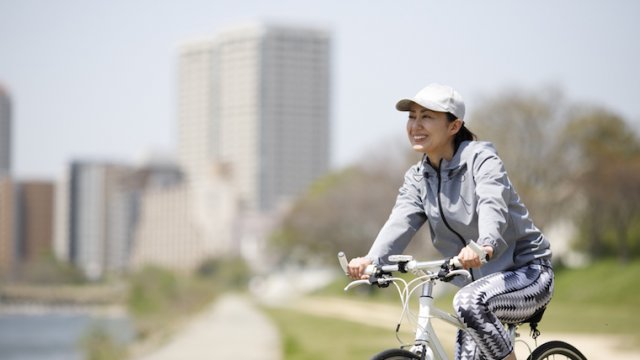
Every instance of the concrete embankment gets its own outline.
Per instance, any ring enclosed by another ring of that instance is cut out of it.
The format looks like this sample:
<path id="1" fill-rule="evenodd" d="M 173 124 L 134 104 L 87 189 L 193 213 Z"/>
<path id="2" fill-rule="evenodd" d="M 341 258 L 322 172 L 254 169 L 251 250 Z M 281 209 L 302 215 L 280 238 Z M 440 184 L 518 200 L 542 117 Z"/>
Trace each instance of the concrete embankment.
<path id="1" fill-rule="evenodd" d="M 0 300 L 4 304 L 32 304 L 55 305 L 109 305 L 122 303 L 126 297 L 127 289 L 126 285 L 123 284 L 119 285 L 6 285 L 0 288 Z"/>

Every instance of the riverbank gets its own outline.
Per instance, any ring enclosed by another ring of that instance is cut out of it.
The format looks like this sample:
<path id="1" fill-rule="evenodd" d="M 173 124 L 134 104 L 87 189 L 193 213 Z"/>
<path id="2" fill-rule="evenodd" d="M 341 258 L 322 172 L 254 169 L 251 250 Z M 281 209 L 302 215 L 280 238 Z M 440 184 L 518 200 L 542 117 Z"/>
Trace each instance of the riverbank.
<path id="1" fill-rule="evenodd" d="M 123 303 L 126 298 L 127 292 L 127 285 L 123 283 L 121 284 L 95 285 L 91 284 L 75 285 L 39 285 L 19 284 L 3 285 L 0 289 L 0 304 L 7 305 L 38 304 L 45 305 L 67 305 L 71 306 L 76 305 L 80 306 L 105 305 L 119 304 Z"/>
<path id="2" fill-rule="evenodd" d="M 128 313 L 126 309 L 123 305 L 116 304 L 106 305 L 74 304 L 47 304 L 39 302 L 28 302 L 24 303 L 0 303 L 0 315 L 30 315 L 53 314 L 89 314 L 101 317 L 127 317 Z"/>

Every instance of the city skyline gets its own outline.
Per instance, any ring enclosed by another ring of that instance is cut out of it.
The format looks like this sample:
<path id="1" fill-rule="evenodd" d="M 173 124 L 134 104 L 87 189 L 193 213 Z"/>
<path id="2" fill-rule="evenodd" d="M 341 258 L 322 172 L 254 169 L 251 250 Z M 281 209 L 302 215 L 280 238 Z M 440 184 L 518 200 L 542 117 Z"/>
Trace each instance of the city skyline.
<path id="1" fill-rule="evenodd" d="M 640 123 L 640 106 L 635 99 L 640 91 L 640 74 L 634 67 L 640 60 L 640 45 L 635 41 L 640 27 L 635 19 L 640 3 L 618 1 L 604 3 L 596 1 L 540 2 L 533 4 L 499 2 L 445 4 L 413 0 L 402 4 L 366 1 L 313 3 L 278 1 L 265 4 L 258 1 L 241 1 L 223 6 L 195 0 L 178 3 L 145 1 L 92 4 L 71 0 L 53 3 L 29 1 L 0 3 L 0 81 L 11 97 L 13 130 L 12 173 L 19 178 L 55 178 L 74 158 L 132 161 L 151 148 L 176 156 L 177 134 L 176 103 L 177 45 L 186 38 L 211 36 L 221 29 L 254 18 L 317 25 L 328 28 L 335 39 L 332 60 L 336 69 L 331 85 L 332 167 L 337 168 L 358 160 L 369 149 L 375 149 L 385 139 L 402 137 L 404 116 L 393 109 L 396 99 L 412 95 L 427 82 L 436 81 L 454 85 L 466 99 L 470 115 L 485 99 L 513 87 L 536 91 L 550 85 L 562 88 L 570 100 L 602 105 L 620 114 L 637 128 Z"/>
<path id="2" fill-rule="evenodd" d="M 268 231 L 285 208 L 314 181 L 328 171 L 329 117 L 329 86 L 331 74 L 331 36 L 325 29 L 257 22 L 221 31 L 208 41 L 186 39 L 179 54 L 179 141 L 177 162 L 171 163 L 155 159 L 134 165 L 118 161 L 74 159 L 65 165 L 65 173 L 55 181 L 14 181 L 11 176 L 0 177 L 0 204 L 3 216 L 0 222 L 7 225 L 0 237 L 0 246 L 8 256 L 0 260 L 0 266 L 11 279 L 23 276 L 21 267 L 27 260 L 42 261 L 42 255 L 52 250 L 57 260 L 71 264 L 91 282 L 149 264 L 192 270 L 206 258 L 228 256 L 258 257 L 265 248 Z"/>

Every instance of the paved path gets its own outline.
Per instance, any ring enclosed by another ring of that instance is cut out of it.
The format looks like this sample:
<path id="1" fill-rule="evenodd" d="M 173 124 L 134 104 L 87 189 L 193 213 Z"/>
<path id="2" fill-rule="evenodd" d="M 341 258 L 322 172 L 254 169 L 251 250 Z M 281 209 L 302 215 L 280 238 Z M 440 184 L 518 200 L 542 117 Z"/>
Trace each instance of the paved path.
<path id="1" fill-rule="evenodd" d="M 212 359 L 265 360 L 281 360 L 280 341 L 278 331 L 270 321 L 247 299 L 238 295 L 225 295 L 208 309 L 192 321 L 167 344 L 150 354 L 146 355 L 138 360 L 189 360 Z"/>

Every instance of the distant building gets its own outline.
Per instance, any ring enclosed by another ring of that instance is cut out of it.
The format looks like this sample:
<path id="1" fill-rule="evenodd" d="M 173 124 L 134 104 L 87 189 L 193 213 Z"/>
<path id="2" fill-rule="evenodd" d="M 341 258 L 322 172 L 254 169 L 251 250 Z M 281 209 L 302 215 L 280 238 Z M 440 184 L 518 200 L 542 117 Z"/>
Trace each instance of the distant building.
<path id="1" fill-rule="evenodd" d="M 16 210 L 17 218 L 17 233 L 19 258 L 22 263 L 28 263 L 40 260 L 52 253 L 53 239 L 54 183 L 47 181 L 22 181 L 17 184 L 15 193 L 17 202 Z"/>
<path id="2" fill-rule="evenodd" d="M 201 262 L 206 254 L 210 252 L 199 229 L 194 222 L 192 209 L 189 205 L 187 190 L 184 185 L 177 185 L 170 188 L 151 188 L 146 190 L 142 197 L 141 218 L 136 228 L 134 249 L 131 260 L 132 269 L 139 269 L 147 265 L 154 265 L 169 268 L 190 271 Z"/>
<path id="3" fill-rule="evenodd" d="M 126 270 L 136 218 L 137 208 L 135 190 L 127 186 L 135 170 L 129 166 L 109 163 L 76 161 L 71 164 L 67 173 L 59 183 L 56 192 L 57 212 L 55 218 L 55 231 L 54 252 L 59 259 L 68 261 L 80 269 L 90 280 L 98 280 L 110 272 L 121 272 Z"/>
<path id="4" fill-rule="evenodd" d="M 208 256 L 238 254 L 244 249 L 262 249 L 264 230 L 270 227 L 269 214 L 278 210 L 328 171 L 329 152 L 331 52 L 330 37 L 327 31 L 315 28 L 265 24 L 254 24 L 226 30 L 209 40 L 186 42 L 180 49 L 179 62 L 178 116 L 179 128 L 178 150 L 179 162 L 186 179 L 186 197 L 204 242 L 211 251 Z M 243 237 L 252 244 L 241 244 Z"/>
<path id="5" fill-rule="evenodd" d="M 206 236 L 205 231 L 209 231 L 215 236 L 226 239 L 230 237 L 231 227 L 214 227 L 223 224 L 231 224 L 232 218 L 211 219 L 205 228 L 200 225 L 205 219 L 198 218 L 191 191 L 185 182 L 177 182 L 166 186 L 153 186 L 149 184 L 141 191 L 140 202 L 140 217 L 136 227 L 131 264 L 134 269 L 138 269 L 148 265 L 154 265 L 187 271 L 192 271 L 206 259 L 216 254 L 228 254 L 234 251 L 224 247 L 230 244 L 225 241 L 211 241 L 211 238 Z M 208 189 L 218 193 L 200 193 L 204 196 L 218 200 L 213 204 L 228 210 L 218 209 L 218 216 L 235 216 L 233 204 L 235 200 L 233 190 L 223 182 Z"/>
<path id="6" fill-rule="evenodd" d="M 11 150 L 12 144 L 11 101 L 7 91 L 0 83 L 0 178 L 11 174 Z"/>
<path id="7" fill-rule="evenodd" d="M 312 182 L 328 171 L 329 153 L 331 52 L 330 37 L 326 30 L 304 27 L 260 24 L 253 24 L 224 31 L 212 40 L 189 43 L 181 47 L 179 66 L 179 159 L 189 181 L 197 182 L 210 176 L 212 167 L 220 163 L 228 167 L 243 206 L 250 210 L 269 211 L 301 192 Z"/>
<path id="8" fill-rule="evenodd" d="M 0 280 L 6 279 L 10 279 L 14 276 L 17 264 L 17 256 L 18 252 L 16 238 L 16 226 L 15 209 L 16 205 L 15 198 L 15 193 L 13 181 L 8 177 L 0 177 Z"/>
<path id="9" fill-rule="evenodd" d="M 71 251 L 70 226 L 72 209 L 71 208 L 71 188 L 70 183 L 71 173 L 70 168 L 64 170 L 62 175 L 56 180 L 54 194 L 54 203 L 55 208 L 54 212 L 53 253 L 56 259 L 65 263 L 71 263 Z"/>
<path id="10" fill-rule="evenodd" d="M 28 265 L 49 255 L 52 251 L 53 235 L 53 183 L 45 181 L 24 181 L 18 182 L 6 177 L 0 180 L 0 278 L 12 279 L 19 275 L 22 265 Z"/>
<path id="11" fill-rule="evenodd" d="M 148 162 L 137 166 L 93 161 L 76 161 L 71 163 L 64 175 L 58 182 L 55 192 L 55 238 L 53 247 L 55 255 L 59 260 L 71 263 L 81 270 L 90 280 L 98 280 L 109 274 L 118 274 L 128 271 L 136 248 L 135 235 L 144 215 L 140 211 L 144 207 L 146 191 L 168 191 L 182 182 L 182 174 L 176 165 L 171 162 Z M 155 227 L 162 228 L 164 221 L 174 221 L 171 217 L 154 223 Z"/>

